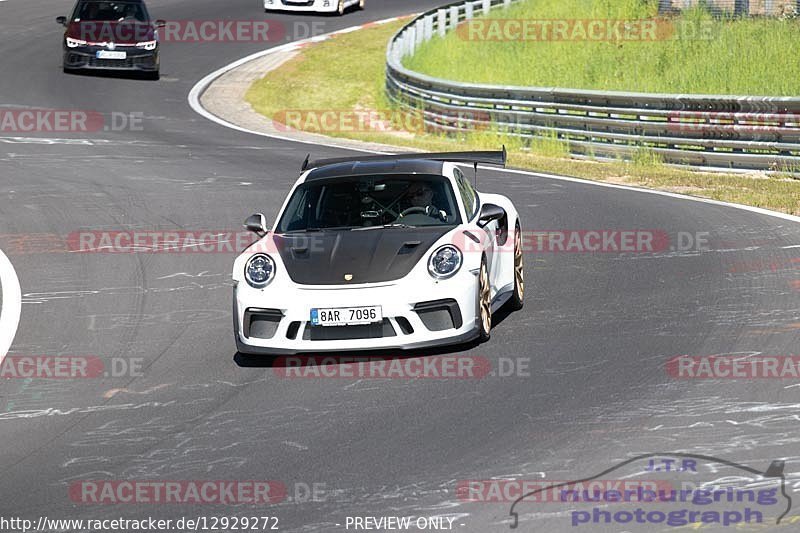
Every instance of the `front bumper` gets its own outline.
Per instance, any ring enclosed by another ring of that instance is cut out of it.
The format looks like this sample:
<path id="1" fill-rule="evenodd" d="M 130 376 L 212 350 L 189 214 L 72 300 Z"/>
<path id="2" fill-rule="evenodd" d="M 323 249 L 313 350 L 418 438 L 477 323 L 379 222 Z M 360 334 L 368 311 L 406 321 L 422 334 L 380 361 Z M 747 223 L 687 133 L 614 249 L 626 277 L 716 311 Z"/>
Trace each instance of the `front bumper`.
<path id="1" fill-rule="evenodd" d="M 298 11 L 325 12 L 329 13 L 336 12 L 338 8 L 338 0 L 264 0 L 264 6 L 265 10 Z"/>
<path id="2" fill-rule="evenodd" d="M 159 70 L 160 62 L 160 56 L 158 47 L 153 50 L 145 50 L 134 47 L 119 47 L 118 50 L 126 52 L 126 59 L 97 59 L 97 52 L 109 50 L 102 46 L 83 46 L 75 48 L 64 48 L 63 65 L 65 69 L 127 70 L 131 71 L 154 72 Z"/>
<path id="3" fill-rule="evenodd" d="M 238 350 L 243 353 L 279 355 L 296 353 L 395 349 L 405 350 L 463 343 L 478 337 L 478 324 L 476 320 L 477 278 L 467 272 L 460 283 L 432 283 L 423 290 L 411 290 L 404 284 L 390 283 L 360 288 L 355 287 L 315 288 L 311 289 L 277 288 L 266 293 L 253 289 L 244 283 L 238 284 L 234 291 L 233 305 L 234 331 Z M 381 305 L 384 322 L 365 326 L 312 326 L 310 322 L 311 308 L 355 307 Z"/>

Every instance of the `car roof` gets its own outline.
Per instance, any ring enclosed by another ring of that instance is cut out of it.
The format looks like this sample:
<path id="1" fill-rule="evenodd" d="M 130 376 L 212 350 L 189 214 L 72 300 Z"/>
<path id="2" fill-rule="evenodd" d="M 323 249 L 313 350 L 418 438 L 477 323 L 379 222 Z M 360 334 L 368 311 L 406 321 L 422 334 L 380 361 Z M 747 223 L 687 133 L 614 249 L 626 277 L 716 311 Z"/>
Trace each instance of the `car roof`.
<path id="1" fill-rule="evenodd" d="M 332 164 L 313 169 L 307 175 L 304 182 L 340 177 L 368 175 L 413 174 L 443 175 L 444 162 L 422 159 L 410 159 L 394 160 L 390 159 L 377 161 L 351 161 Z"/>
<path id="2" fill-rule="evenodd" d="M 138 4 L 145 5 L 145 0 L 78 0 L 77 4 L 80 5 L 91 3 L 96 3 L 105 2 L 115 4 Z"/>

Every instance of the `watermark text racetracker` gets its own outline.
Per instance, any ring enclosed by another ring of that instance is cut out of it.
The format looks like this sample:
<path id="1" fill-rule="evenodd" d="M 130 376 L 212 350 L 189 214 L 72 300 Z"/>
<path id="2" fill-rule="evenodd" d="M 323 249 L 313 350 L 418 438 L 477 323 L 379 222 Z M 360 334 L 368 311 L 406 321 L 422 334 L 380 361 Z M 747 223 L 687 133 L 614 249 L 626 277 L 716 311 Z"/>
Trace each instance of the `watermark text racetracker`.
<path id="1" fill-rule="evenodd" d="M 296 21 L 288 22 L 277 20 L 237 20 L 208 19 L 204 20 L 177 20 L 167 21 L 158 31 L 159 41 L 168 43 L 260 43 L 292 41 L 306 39 L 326 33 L 326 23 L 322 21 Z M 152 39 L 152 27 L 148 24 L 95 22 L 87 21 L 81 24 L 79 30 L 79 39 L 92 44 L 111 42 L 146 42 Z"/>
<path id="2" fill-rule="evenodd" d="M 493 479 L 489 480 L 462 480 L 456 484 L 456 494 L 459 500 L 469 502 L 496 503 L 508 503 L 513 502 L 525 494 L 533 493 L 533 496 L 527 497 L 525 502 L 548 503 L 566 503 L 578 501 L 603 501 L 607 502 L 622 501 L 637 501 L 644 502 L 659 491 L 672 490 L 672 485 L 666 482 L 649 480 L 618 480 L 596 479 L 581 483 L 544 479 Z"/>
<path id="3" fill-rule="evenodd" d="M 73 252 L 120 253 L 152 252 L 163 253 L 238 253 L 249 247 L 255 240 L 254 233 L 247 231 L 205 230 L 193 231 L 179 230 L 175 231 L 153 230 L 129 230 L 115 231 L 80 231 L 70 233 L 66 239 L 66 250 Z M 260 252 L 278 252 L 277 248 L 271 240 L 266 240 L 258 246 Z M 312 245 L 315 240 L 309 236 L 307 244 Z"/>
<path id="4" fill-rule="evenodd" d="M 550 230 L 524 229 L 520 232 L 520 244 L 522 253 L 645 253 L 702 251 L 710 249 L 710 232 L 686 232 L 682 231 L 672 234 L 664 230 L 642 229 L 597 229 L 554 229 Z M 489 237 L 484 233 L 462 232 L 454 235 L 454 243 L 466 252 L 473 251 L 481 252 L 484 248 L 481 244 L 481 240 Z M 514 252 L 516 244 L 514 239 L 500 230 L 497 235 L 498 251 Z"/>
<path id="5" fill-rule="evenodd" d="M 324 134 L 347 133 L 412 132 L 419 133 L 424 133 L 425 129 L 424 116 L 420 111 L 408 111 L 393 109 L 360 110 L 338 109 L 290 109 L 277 111 L 273 117 L 273 126 L 280 132 L 301 131 Z"/>
<path id="6" fill-rule="evenodd" d="M 103 131 L 143 131 L 144 114 L 140 112 L 113 112 L 106 114 L 97 111 L 87 110 L 70 110 L 48 109 L 0 109 L 0 133 L 91 133 Z"/>
<path id="7" fill-rule="evenodd" d="M 682 355 L 674 357 L 666 362 L 666 371 L 672 377 L 678 379 L 791 379 L 796 380 L 800 379 L 800 356 L 761 355 L 753 354 L 734 354 L 732 355 L 720 355 L 698 356 Z"/>
<path id="8" fill-rule="evenodd" d="M 794 134 L 800 125 L 800 114 L 781 110 L 774 103 L 762 102 L 752 104 L 756 107 L 764 107 L 763 111 L 738 112 L 724 111 L 686 111 L 680 110 L 670 112 L 667 117 L 667 131 L 676 134 L 688 134 L 694 137 L 757 140 L 777 140 L 784 136 Z"/>
<path id="9" fill-rule="evenodd" d="M 129 358 L 115 357 L 107 359 L 92 355 L 7 355 L 0 364 L 0 378 L 11 379 L 68 379 L 120 377 L 139 377 L 143 375 L 142 369 L 144 362 L 144 358 Z"/>
<path id="10" fill-rule="evenodd" d="M 273 516 L 262 516 L 255 514 L 251 516 L 207 516 L 183 517 L 175 519 L 161 519 L 150 516 L 143 518 L 64 519 L 40 516 L 36 519 L 0 516 L 0 530 L 8 533 L 36 531 L 69 531 L 78 532 L 89 531 L 93 532 L 162 531 L 182 532 L 187 531 L 221 531 L 226 530 L 259 531 L 280 530 L 278 518 Z"/>
<path id="11" fill-rule="evenodd" d="M 505 357 L 489 358 L 481 356 L 443 355 L 419 357 L 401 356 L 357 356 L 337 355 L 311 356 L 283 356 L 276 359 L 273 365 L 273 373 L 278 377 L 286 379 L 340 379 L 431 379 L 435 380 L 454 379 L 484 379 L 490 377 L 531 377 L 531 357 Z"/>
<path id="12" fill-rule="evenodd" d="M 711 20 L 703 21 L 676 20 L 665 18 L 637 19 L 487 19 L 477 18 L 460 23 L 455 33 L 463 40 L 473 41 L 574 42 L 652 42 L 670 40 L 710 40 L 715 38 L 717 27 Z"/>
<path id="13" fill-rule="evenodd" d="M 90 504 L 220 504 L 224 505 L 245 504 L 275 504 L 286 500 L 287 488 L 283 482 L 272 480 L 80 480 L 72 483 L 69 487 L 69 497 L 73 503 Z"/>

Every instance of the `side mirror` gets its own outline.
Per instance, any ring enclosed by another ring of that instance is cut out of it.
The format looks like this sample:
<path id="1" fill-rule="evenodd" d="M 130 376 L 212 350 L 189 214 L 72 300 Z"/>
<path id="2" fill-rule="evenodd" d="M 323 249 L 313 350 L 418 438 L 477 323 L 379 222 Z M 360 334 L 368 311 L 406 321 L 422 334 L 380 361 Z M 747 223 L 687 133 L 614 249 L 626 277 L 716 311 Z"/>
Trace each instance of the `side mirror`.
<path id="1" fill-rule="evenodd" d="M 64 16 L 60 16 L 56 18 L 56 22 L 61 25 L 64 26 L 68 25 L 67 24 L 67 18 Z"/>
<path id="2" fill-rule="evenodd" d="M 497 205 L 488 203 L 482 205 L 480 213 L 477 222 L 478 227 L 483 228 L 491 222 L 495 220 L 499 220 L 506 216 L 505 210 Z"/>
<path id="3" fill-rule="evenodd" d="M 267 233 L 266 226 L 267 225 L 265 216 L 260 213 L 256 213 L 247 218 L 243 226 L 248 230 L 253 232 L 261 236 L 265 235 Z"/>
<path id="4" fill-rule="evenodd" d="M 162 28 L 166 26 L 166 21 L 161 19 L 159 19 L 154 22 L 154 26 L 157 28 Z"/>

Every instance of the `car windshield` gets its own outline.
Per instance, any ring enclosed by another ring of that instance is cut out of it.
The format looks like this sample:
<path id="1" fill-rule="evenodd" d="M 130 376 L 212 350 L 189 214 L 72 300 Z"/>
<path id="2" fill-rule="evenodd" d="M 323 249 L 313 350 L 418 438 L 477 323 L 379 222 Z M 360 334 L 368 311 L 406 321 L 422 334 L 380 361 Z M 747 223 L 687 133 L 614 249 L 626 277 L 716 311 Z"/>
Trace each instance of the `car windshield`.
<path id="1" fill-rule="evenodd" d="M 79 3 L 72 18 L 76 21 L 88 21 L 111 22 L 132 21 L 147 22 L 149 17 L 143 3 L 139 2 L 111 1 L 88 1 Z"/>
<path id="2" fill-rule="evenodd" d="M 454 225 L 460 223 L 460 217 L 452 188 L 448 180 L 440 176 L 398 175 L 384 176 L 362 176 L 320 180 L 302 184 L 293 193 L 279 222 L 277 229 L 279 233 L 332 229 L 355 230 L 380 227 L 431 226 Z"/>

